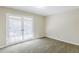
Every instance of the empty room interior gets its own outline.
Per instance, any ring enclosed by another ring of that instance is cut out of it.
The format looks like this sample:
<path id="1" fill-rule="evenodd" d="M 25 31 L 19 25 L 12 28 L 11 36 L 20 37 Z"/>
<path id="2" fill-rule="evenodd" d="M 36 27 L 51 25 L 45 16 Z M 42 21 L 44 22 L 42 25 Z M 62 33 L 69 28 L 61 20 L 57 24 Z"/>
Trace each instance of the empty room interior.
<path id="1" fill-rule="evenodd" d="M 0 6 L 0 53 L 79 53 L 79 7 L 77 6 Z"/>

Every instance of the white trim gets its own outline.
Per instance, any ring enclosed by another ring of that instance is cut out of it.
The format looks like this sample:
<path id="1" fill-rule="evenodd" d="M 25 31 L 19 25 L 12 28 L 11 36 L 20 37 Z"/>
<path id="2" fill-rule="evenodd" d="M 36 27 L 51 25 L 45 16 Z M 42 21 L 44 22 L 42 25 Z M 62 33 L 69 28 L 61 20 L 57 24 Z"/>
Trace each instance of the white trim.
<path id="1" fill-rule="evenodd" d="M 6 42 L 9 36 L 8 35 L 8 24 L 9 26 L 8 21 L 8 14 L 5 15 L 6 23 Z M 7 41 L 6 43 L 5 47 L 7 45 Z"/>
<path id="2" fill-rule="evenodd" d="M 64 42 L 71 44 L 78 45 L 79 47 L 79 43 L 73 42 L 67 40 L 63 40 L 50 36 L 45 36 L 51 39 L 53 39 Z"/>
<path id="3" fill-rule="evenodd" d="M 13 16 L 21 17 L 21 18 L 28 17 L 28 18 L 32 18 L 32 20 L 35 20 L 33 19 L 34 18 L 29 16 L 29 17 L 28 16 L 21 16 L 21 15 L 20 16 L 15 14 L 10 14 L 10 13 L 7 13 L 5 16 L 6 16 L 6 41 L 7 41 L 9 38 L 8 38 L 9 36 L 8 36 L 9 31 L 8 31 L 8 26 L 9 24 L 8 24 L 8 17 L 9 15 L 13 15 Z M 6 42 L 6 45 L 5 46 L 9 46 L 7 45 L 7 42 Z M 35 26 L 32 24 L 33 27 Z M 33 31 L 34 31 L 34 28 L 33 28 Z M 26 41 L 26 40 L 23 40 L 23 41 Z M 33 37 L 32 40 L 34 37 Z M 33 33 L 34 34 L 34 32 Z M 33 23 L 33 22 L 32 22 Z M 17 43 L 18 43 L 18 42 Z M 16 43 L 15 44 L 16 44 Z"/>

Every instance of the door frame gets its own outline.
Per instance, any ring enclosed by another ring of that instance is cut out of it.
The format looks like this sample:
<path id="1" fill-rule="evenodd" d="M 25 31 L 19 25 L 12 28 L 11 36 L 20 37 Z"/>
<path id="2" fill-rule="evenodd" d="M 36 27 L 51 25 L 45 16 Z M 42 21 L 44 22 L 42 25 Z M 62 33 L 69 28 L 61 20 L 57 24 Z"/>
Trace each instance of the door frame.
<path id="1" fill-rule="evenodd" d="M 8 25 L 9 25 L 8 20 L 8 16 L 11 15 L 18 16 L 19 17 L 23 17 L 21 18 L 25 17 L 32 18 L 33 22 L 32 27 L 33 25 L 33 38 L 34 36 L 34 20 L 33 16 L 29 17 L 31 16 L 24 16 L 16 14 L 6 13 L 5 17 L 6 21 L 6 39 L 5 43 L 6 43 L 5 47 L 6 46 L 10 46 L 8 45 L 7 44 L 6 40 L 7 41 L 9 38 L 8 32 L 9 34 Z M 25 40 L 24 40 L 20 42 L 15 43 L 9 45 L 12 45 L 19 43 L 27 41 Z M 23 24 L 23 19 L 22 22 Z M 23 36 L 23 34 L 21 35 Z M 23 39 L 23 37 L 21 38 Z"/>

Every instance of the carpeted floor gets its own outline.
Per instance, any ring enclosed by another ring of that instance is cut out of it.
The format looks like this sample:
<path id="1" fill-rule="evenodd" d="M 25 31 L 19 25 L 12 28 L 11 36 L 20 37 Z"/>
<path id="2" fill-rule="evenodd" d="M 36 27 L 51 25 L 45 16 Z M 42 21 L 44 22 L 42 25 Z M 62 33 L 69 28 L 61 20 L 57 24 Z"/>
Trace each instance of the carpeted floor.
<path id="1" fill-rule="evenodd" d="M 11 46 L 4 48 L 0 49 L 0 52 L 3 53 L 78 53 L 79 51 L 79 46 L 74 45 L 63 42 L 52 39 L 47 38 L 43 38 L 41 39 L 37 39 L 29 41 L 22 43 Z"/>

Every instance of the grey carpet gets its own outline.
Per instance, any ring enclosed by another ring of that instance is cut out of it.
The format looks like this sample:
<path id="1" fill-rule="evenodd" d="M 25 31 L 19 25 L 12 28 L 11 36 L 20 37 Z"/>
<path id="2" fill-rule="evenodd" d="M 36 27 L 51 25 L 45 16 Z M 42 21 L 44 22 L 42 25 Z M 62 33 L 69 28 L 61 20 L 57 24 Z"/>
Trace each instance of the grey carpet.
<path id="1" fill-rule="evenodd" d="M 71 44 L 59 41 L 52 39 L 47 38 L 43 38 L 41 39 L 37 39 L 30 41 L 29 41 L 22 43 L 11 46 L 4 48 L 0 49 L 0 52 L 3 53 L 78 53 L 79 51 L 79 46 L 78 46 Z"/>

